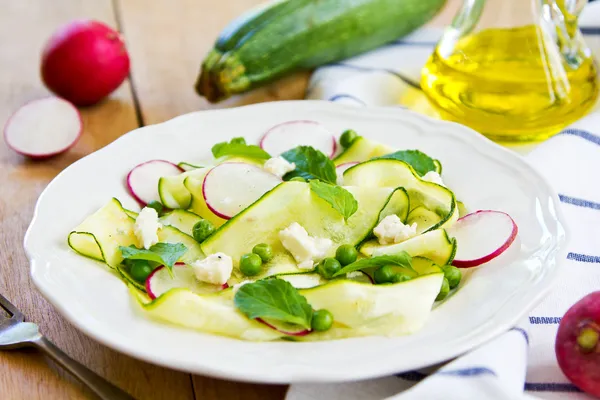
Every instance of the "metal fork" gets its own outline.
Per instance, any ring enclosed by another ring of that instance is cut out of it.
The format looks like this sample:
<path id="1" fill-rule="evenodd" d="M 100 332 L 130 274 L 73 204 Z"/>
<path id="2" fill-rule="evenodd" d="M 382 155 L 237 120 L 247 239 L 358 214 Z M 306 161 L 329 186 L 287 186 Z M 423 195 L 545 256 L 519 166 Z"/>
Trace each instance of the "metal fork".
<path id="1" fill-rule="evenodd" d="M 37 325 L 30 322 L 24 322 L 24 316 L 19 310 L 4 297 L 0 294 L 0 306 L 10 314 L 10 318 L 0 319 L 0 350 L 8 350 L 17 349 L 25 347 L 34 347 L 45 352 L 50 357 L 83 383 L 89 387 L 100 399 L 107 400 L 133 400 L 134 398 L 122 390 L 112 384 L 86 367 L 71 358 L 43 336 L 40 333 Z"/>

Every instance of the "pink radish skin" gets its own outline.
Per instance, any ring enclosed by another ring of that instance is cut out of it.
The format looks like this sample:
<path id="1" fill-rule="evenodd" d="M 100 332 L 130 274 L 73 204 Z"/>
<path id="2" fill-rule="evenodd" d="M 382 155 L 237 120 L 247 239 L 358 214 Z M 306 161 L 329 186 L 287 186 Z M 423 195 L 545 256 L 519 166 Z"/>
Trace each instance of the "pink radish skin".
<path id="1" fill-rule="evenodd" d="M 457 237 L 458 245 L 456 257 L 451 265 L 461 268 L 468 268 L 475 267 L 490 261 L 499 256 L 509 248 L 516 238 L 518 233 L 518 226 L 508 214 L 500 211 L 490 210 L 480 210 L 473 213 L 466 215 L 458 220 L 453 226 L 448 229 L 448 235 Z M 473 241 L 480 240 L 489 240 L 490 235 L 501 235 L 496 243 L 492 244 L 493 249 L 482 250 L 483 254 L 477 257 L 461 257 L 460 252 L 462 242 L 463 249 L 467 246 L 473 246 Z M 475 224 L 497 224 L 490 232 L 484 232 L 481 227 Z M 465 234 L 469 236 L 462 241 L 459 237 Z M 503 229 L 503 233 L 498 231 Z"/>
<path id="2" fill-rule="evenodd" d="M 311 332 L 311 331 L 306 329 L 298 332 L 287 332 L 279 329 L 273 325 L 267 322 L 260 318 L 257 318 L 256 320 L 277 331 L 283 334 L 290 336 L 296 336 L 298 337 L 305 336 Z"/>
<path id="3" fill-rule="evenodd" d="M 155 275 L 157 273 L 166 267 L 162 265 L 152 271 L 152 272 L 147 278 L 145 282 L 145 288 L 147 293 L 149 297 L 153 300 L 160 296 L 163 293 L 156 293 L 152 289 L 152 279 Z M 173 268 L 189 268 L 184 263 L 180 262 L 176 262 Z M 221 286 L 220 290 L 226 289 L 230 286 L 226 283 Z"/>
<path id="4" fill-rule="evenodd" d="M 83 131 L 83 124 L 80 113 L 74 105 L 63 99 L 55 97 L 46 97 L 31 101 L 23 105 L 9 118 L 4 127 L 4 139 L 8 147 L 20 154 L 38 160 L 51 157 L 67 151 L 77 143 Z"/>
<path id="5" fill-rule="evenodd" d="M 173 163 L 163 160 L 150 160 L 134 167 L 128 174 L 126 178 L 127 187 L 130 193 L 140 205 L 144 206 L 152 201 L 160 201 L 158 190 L 158 184 L 160 177 L 178 175 L 185 171 Z"/>
<path id="6" fill-rule="evenodd" d="M 229 219 L 261 197 L 265 193 L 269 191 L 282 182 L 280 178 L 266 171 L 255 165 L 238 162 L 226 162 L 211 169 L 206 175 L 203 182 L 202 191 L 205 201 L 209 210 L 219 217 L 225 219 Z"/>
<path id="7" fill-rule="evenodd" d="M 285 122 L 274 126 L 267 131 L 261 139 L 259 144 L 261 148 L 273 156 L 277 156 L 282 153 L 295 147 L 302 145 L 311 146 L 320 151 L 332 159 L 337 150 L 337 142 L 334 135 L 329 132 L 326 128 L 316 121 L 303 120 Z"/>
<path id="8" fill-rule="evenodd" d="M 59 28 L 50 38 L 43 49 L 41 61 L 41 76 L 44 83 L 49 90 L 79 106 L 88 106 L 96 103 L 103 99 L 119 87 L 128 76 L 130 67 L 130 60 L 123 40 L 117 31 L 100 22 L 86 19 L 73 21 Z"/>

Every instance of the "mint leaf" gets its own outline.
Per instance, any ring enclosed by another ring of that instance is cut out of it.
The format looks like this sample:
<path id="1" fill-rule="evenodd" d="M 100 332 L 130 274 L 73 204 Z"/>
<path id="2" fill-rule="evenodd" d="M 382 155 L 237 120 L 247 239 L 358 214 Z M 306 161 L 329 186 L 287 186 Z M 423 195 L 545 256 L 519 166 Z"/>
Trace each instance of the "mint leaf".
<path id="1" fill-rule="evenodd" d="M 187 247 L 181 243 L 174 244 L 170 243 L 158 243 L 147 249 L 140 249 L 132 245 L 128 247 L 118 246 L 124 259 L 137 260 L 145 260 L 155 262 L 159 264 L 164 265 L 170 270 L 171 270 L 173 266 L 179 259 L 187 251 Z"/>
<path id="2" fill-rule="evenodd" d="M 262 280 L 246 284 L 239 288 L 234 297 L 234 303 L 239 310 L 251 319 L 261 318 L 265 318 L 299 325 L 310 330 L 313 310 L 304 297 L 287 281 L 275 278 Z"/>
<path id="3" fill-rule="evenodd" d="M 295 177 L 301 177 L 308 180 L 313 179 L 317 179 L 326 182 L 335 184 L 337 176 L 335 171 L 335 167 L 331 159 L 321 152 L 309 146 L 299 146 L 281 154 L 281 156 L 289 162 L 296 164 L 296 169 L 288 173 L 284 176 L 284 180 L 289 180 Z"/>
<path id="4" fill-rule="evenodd" d="M 358 208 L 358 203 L 352 194 L 345 189 L 339 186 L 315 180 L 311 180 L 309 183 L 312 191 L 318 196 L 329 203 L 333 208 L 341 214 L 344 218 L 346 220 L 356 212 Z"/>
<path id="5" fill-rule="evenodd" d="M 395 255 L 387 255 L 361 259 L 344 267 L 332 276 L 339 276 L 347 273 L 372 267 L 381 267 L 387 265 L 393 265 L 400 266 L 412 269 L 412 258 L 406 251 L 402 251 Z"/>
<path id="6" fill-rule="evenodd" d="M 412 166 L 415 171 L 421 176 L 425 175 L 428 171 L 436 171 L 436 166 L 433 159 L 426 154 L 418 150 L 402 150 L 393 153 L 374 158 L 377 159 L 394 159 L 406 162 L 407 163 Z"/>
<path id="7" fill-rule="evenodd" d="M 225 156 L 238 156 L 256 159 L 268 159 L 272 157 L 269 154 L 258 146 L 254 145 L 246 145 L 244 138 L 234 138 L 229 142 L 222 142 L 214 145 L 211 150 L 214 157 L 219 158 Z"/>

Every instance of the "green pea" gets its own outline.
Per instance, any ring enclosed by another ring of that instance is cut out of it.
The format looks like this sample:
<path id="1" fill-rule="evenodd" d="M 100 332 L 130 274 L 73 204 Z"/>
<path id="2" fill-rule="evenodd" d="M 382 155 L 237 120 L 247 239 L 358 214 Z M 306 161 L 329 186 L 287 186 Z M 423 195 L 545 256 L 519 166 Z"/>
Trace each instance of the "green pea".
<path id="1" fill-rule="evenodd" d="M 333 315 L 329 311 L 325 309 L 314 311 L 311 322 L 311 326 L 312 330 L 317 331 L 326 331 L 330 329 L 333 323 Z"/>
<path id="2" fill-rule="evenodd" d="M 351 146 L 355 140 L 359 138 L 359 135 L 353 130 L 347 130 L 342 133 L 342 134 L 340 138 L 340 143 L 343 148 L 347 148 Z"/>
<path id="3" fill-rule="evenodd" d="M 448 280 L 450 289 L 452 289 L 456 288 L 459 284 L 462 278 L 462 273 L 459 268 L 455 267 L 451 265 L 447 265 L 443 267 L 442 267 L 444 274 L 445 278 Z"/>
<path id="4" fill-rule="evenodd" d="M 215 230 L 214 225 L 210 221 L 202 219 L 194 225 L 192 230 L 193 236 L 196 241 L 200 243 L 210 236 Z"/>
<path id="5" fill-rule="evenodd" d="M 439 293 L 437 297 L 436 296 L 436 301 L 440 301 L 446 298 L 450 290 L 450 286 L 448 281 L 449 280 L 444 277 L 442 285 Z"/>
<path id="6" fill-rule="evenodd" d="M 326 258 L 320 262 L 317 267 L 317 272 L 323 277 L 327 279 L 332 278 L 334 274 L 341 270 L 341 265 L 339 261 L 334 258 Z"/>
<path id="7" fill-rule="evenodd" d="M 358 256 L 358 252 L 354 246 L 348 244 L 338 247 L 336 253 L 336 258 L 342 266 L 345 266 L 352 263 L 356 261 Z"/>
<path id="8" fill-rule="evenodd" d="M 374 272 L 373 277 L 376 283 L 379 284 L 388 283 L 392 282 L 393 276 L 396 274 L 392 266 L 387 265 L 381 267 Z"/>
<path id="9" fill-rule="evenodd" d="M 131 277 L 135 280 L 140 283 L 144 283 L 153 270 L 148 261 L 144 260 L 130 260 L 130 268 L 129 273 Z"/>
<path id="10" fill-rule="evenodd" d="M 151 208 L 152 208 L 156 211 L 158 215 L 161 215 L 164 209 L 164 207 L 160 202 L 156 201 L 152 201 L 146 205 L 146 207 Z"/>
<path id="11" fill-rule="evenodd" d="M 236 138 L 232 138 L 230 142 L 232 144 L 246 144 L 246 142 L 244 138 L 242 137 L 234 137 Z"/>
<path id="12" fill-rule="evenodd" d="M 257 255 L 261 258 L 262 262 L 267 262 L 271 260 L 273 256 L 273 252 L 271 246 L 265 243 L 260 243 L 253 247 L 252 252 Z"/>
<path id="13" fill-rule="evenodd" d="M 400 273 L 396 273 L 392 276 L 391 281 L 393 283 L 398 283 L 407 281 L 411 279 L 412 279 L 412 277 L 406 274 Z"/>
<path id="14" fill-rule="evenodd" d="M 289 180 L 291 181 L 306 182 L 306 179 L 302 177 L 298 176 L 294 177 Z"/>
<path id="15" fill-rule="evenodd" d="M 239 266 L 240 270 L 244 275 L 248 276 L 252 276 L 257 275 L 261 272 L 262 268 L 262 261 L 260 257 L 256 254 L 252 253 L 248 253 L 241 256 Z"/>

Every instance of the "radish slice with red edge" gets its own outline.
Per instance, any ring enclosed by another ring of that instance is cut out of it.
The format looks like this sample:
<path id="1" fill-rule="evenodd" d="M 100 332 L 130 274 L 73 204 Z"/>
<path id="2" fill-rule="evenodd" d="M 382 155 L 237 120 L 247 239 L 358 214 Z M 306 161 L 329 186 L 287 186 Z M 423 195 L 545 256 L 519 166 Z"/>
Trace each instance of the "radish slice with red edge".
<path id="1" fill-rule="evenodd" d="M 162 160 L 151 160 L 138 165 L 129 172 L 126 179 L 128 190 L 132 195 L 141 205 L 145 205 L 153 201 L 160 201 L 160 197 L 158 191 L 158 182 L 161 177 L 177 175 L 181 174 L 183 171 L 180 167 L 168 161 Z"/>
<path id="2" fill-rule="evenodd" d="M 455 267 L 464 268 L 474 267 L 490 261 L 500 255 L 509 248 L 514 241 L 518 233 L 518 227 L 512 218 L 506 213 L 498 211 L 488 210 L 480 210 L 462 217 L 452 226 L 447 231 L 450 236 L 456 238 L 457 242 L 457 252 L 452 263 Z"/>
<path id="3" fill-rule="evenodd" d="M 65 152 L 77 143 L 83 129 L 83 123 L 79 112 L 76 107 L 66 100 L 56 97 L 48 97 L 34 100 L 20 107 L 9 119 L 4 128 L 4 138 L 8 146 L 17 153 L 36 159 L 44 159 Z"/>
<path id="4" fill-rule="evenodd" d="M 306 146 L 310 146 L 320 151 L 331 158 L 336 153 L 337 147 L 335 136 L 321 124 L 317 122 L 308 120 L 298 120 L 285 122 L 274 126 L 265 133 L 260 141 L 260 147 L 272 156 L 277 156 L 286 151 L 301 145 Z"/>
<path id="5" fill-rule="evenodd" d="M 353 166 L 358 164 L 358 162 L 349 162 L 338 165 L 336 168 L 337 182 L 338 185 L 343 185 L 343 175 L 346 170 Z"/>
<path id="6" fill-rule="evenodd" d="M 204 198 L 208 207 L 213 213 L 221 218 L 229 219 L 256 201 L 264 194 L 269 191 L 282 182 L 280 178 L 255 165 L 237 162 L 221 164 L 211 169 L 205 177 L 202 190 Z"/>
<path id="7" fill-rule="evenodd" d="M 277 331 L 289 336 L 304 336 L 310 333 L 312 331 L 303 327 L 281 322 L 281 321 L 272 320 L 268 319 L 258 318 L 256 320 Z"/>
<path id="8" fill-rule="evenodd" d="M 145 287 L 148 295 L 151 299 L 155 299 L 165 292 L 175 288 L 184 288 L 198 294 L 209 293 L 213 293 L 228 288 L 227 282 L 221 286 L 202 282 L 196 279 L 192 268 L 182 263 L 176 263 L 173 267 L 173 276 L 171 276 L 168 269 L 162 265 L 156 268 L 148 277 L 145 283 Z"/>

